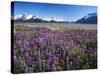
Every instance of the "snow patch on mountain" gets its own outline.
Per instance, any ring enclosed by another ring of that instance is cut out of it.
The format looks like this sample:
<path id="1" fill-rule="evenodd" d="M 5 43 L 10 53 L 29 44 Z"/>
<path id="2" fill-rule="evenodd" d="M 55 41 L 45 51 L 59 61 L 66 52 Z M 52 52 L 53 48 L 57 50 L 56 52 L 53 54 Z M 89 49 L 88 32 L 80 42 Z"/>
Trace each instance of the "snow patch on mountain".
<path id="1" fill-rule="evenodd" d="M 97 16 L 97 14 L 95 13 L 90 13 L 92 14 L 88 14 L 88 15 L 83 18 L 86 19 L 93 16 Z"/>
<path id="2" fill-rule="evenodd" d="M 30 19 L 34 16 L 31 15 L 25 15 L 26 20 Z"/>
<path id="3" fill-rule="evenodd" d="M 14 20 L 20 19 L 23 15 L 16 15 L 15 17 L 14 15 Z"/>

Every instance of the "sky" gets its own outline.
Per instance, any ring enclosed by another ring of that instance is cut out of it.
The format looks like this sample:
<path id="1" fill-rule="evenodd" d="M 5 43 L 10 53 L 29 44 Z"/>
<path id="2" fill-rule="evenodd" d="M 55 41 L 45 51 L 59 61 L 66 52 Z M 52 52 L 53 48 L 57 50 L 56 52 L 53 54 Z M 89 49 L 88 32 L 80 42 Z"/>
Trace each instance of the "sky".
<path id="1" fill-rule="evenodd" d="M 16 16 L 16 15 L 25 14 L 30 14 L 34 16 L 45 17 L 56 17 L 64 20 L 65 21 L 75 21 L 85 16 L 90 13 L 94 13 L 97 12 L 97 7 L 95 6 L 90 6 L 76 5 L 61 4 L 57 4 L 45 3 L 41 3 L 27 2 L 21 2 L 15 1 L 13 6 L 13 4 L 11 4 L 11 13 L 12 11 L 11 15 Z M 14 10 L 14 15 L 13 13 Z"/>

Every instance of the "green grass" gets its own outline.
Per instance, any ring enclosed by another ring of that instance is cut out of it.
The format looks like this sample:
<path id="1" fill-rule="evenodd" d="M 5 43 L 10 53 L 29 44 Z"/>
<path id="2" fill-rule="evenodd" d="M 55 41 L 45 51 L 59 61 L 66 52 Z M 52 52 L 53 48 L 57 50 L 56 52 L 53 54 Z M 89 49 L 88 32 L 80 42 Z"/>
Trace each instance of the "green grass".
<path id="1" fill-rule="evenodd" d="M 24 30 L 25 29 L 29 28 L 29 26 L 19 25 L 15 25 L 14 27 L 14 31 Z"/>
<path id="2" fill-rule="evenodd" d="M 67 30 L 76 29 L 80 29 L 80 27 L 76 26 L 49 26 L 48 28 L 52 29 L 53 30 Z"/>
<path id="3" fill-rule="evenodd" d="M 54 26 L 56 25 L 52 26 L 44 26 L 45 27 L 50 28 L 52 30 L 58 30 L 62 31 L 67 30 L 71 30 L 75 29 L 73 30 L 79 29 L 83 29 L 88 30 L 89 29 L 93 29 L 93 28 L 85 26 L 79 26 L 73 25 L 69 25 L 63 26 L 65 25 L 61 26 L 56 26 L 58 25 Z M 32 28 L 36 27 L 40 27 L 41 26 L 42 28 L 43 25 L 14 25 L 14 31 L 17 31 L 29 28 L 31 28 L 34 27 Z"/>
<path id="4" fill-rule="evenodd" d="M 50 26 L 46 27 L 49 28 L 53 30 L 61 30 L 61 31 L 65 30 L 78 29 L 79 29 L 79 27 L 73 26 Z M 28 26 L 24 25 L 18 25 L 14 26 L 14 31 L 17 31 L 29 28 L 34 27 L 40 27 L 35 25 L 33 26 L 32 26 L 28 25 L 30 26 L 26 25 Z"/>

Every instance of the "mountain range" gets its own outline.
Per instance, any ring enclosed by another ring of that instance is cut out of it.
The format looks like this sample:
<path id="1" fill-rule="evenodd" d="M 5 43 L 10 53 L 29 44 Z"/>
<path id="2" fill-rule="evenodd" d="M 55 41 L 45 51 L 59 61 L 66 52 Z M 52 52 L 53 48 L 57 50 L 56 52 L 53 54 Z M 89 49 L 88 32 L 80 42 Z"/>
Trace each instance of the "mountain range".
<path id="1" fill-rule="evenodd" d="M 67 22 L 65 23 L 70 23 L 72 22 L 64 21 L 63 19 L 54 17 L 43 17 L 45 18 L 41 17 L 35 16 L 28 14 L 23 14 L 21 15 L 11 16 L 11 20 L 15 22 L 20 22 L 18 23 L 26 22 L 30 23 L 35 22 L 48 22 L 46 23 L 51 22 L 65 22 L 63 23 Z M 97 24 L 97 13 L 90 13 L 85 16 L 81 18 L 74 22 L 73 23 L 77 23 L 81 24 L 79 23 L 84 24 Z"/>

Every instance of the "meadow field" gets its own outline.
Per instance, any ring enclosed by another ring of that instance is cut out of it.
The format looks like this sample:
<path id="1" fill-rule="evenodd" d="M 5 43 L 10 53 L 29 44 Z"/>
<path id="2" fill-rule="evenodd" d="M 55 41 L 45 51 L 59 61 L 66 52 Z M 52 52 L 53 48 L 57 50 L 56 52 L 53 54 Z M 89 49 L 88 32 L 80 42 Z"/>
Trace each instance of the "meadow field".
<path id="1" fill-rule="evenodd" d="M 74 25 L 66 24 L 68 25 L 59 24 L 61 25 L 53 24 L 55 25 L 43 24 L 22 24 L 15 24 L 14 27 L 14 57 L 13 55 L 14 61 L 14 72 L 17 73 L 24 73 L 41 72 L 59 71 L 75 70 L 88 69 L 96 69 L 97 67 L 97 29 L 96 25 Z"/>

